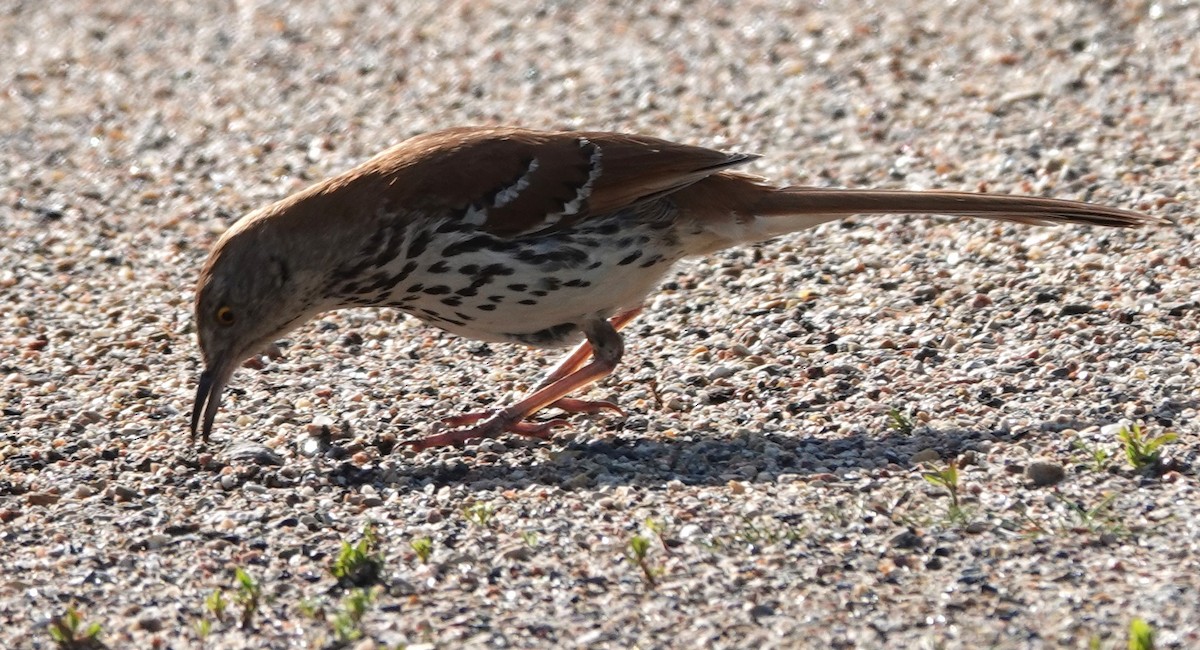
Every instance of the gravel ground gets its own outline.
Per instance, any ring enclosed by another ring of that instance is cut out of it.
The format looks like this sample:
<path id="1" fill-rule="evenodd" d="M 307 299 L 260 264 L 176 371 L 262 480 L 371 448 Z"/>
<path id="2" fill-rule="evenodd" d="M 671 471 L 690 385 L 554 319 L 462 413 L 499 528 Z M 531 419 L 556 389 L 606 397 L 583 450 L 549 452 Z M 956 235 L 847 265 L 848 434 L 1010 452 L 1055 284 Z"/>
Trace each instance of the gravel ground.
<path id="1" fill-rule="evenodd" d="M 309 2 L 0 1 L 0 502 L 0 647 L 52 648 L 48 626 L 73 604 L 110 648 L 330 648 L 346 637 L 354 648 L 563 647 L 1124 648 L 1131 620 L 1146 619 L 1163 648 L 1200 647 L 1200 513 L 1196 370 L 1200 360 L 1200 246 L 1193 238 L 1200 166 L 1200 4 L 1184 1 L 963 2 L 586 2 Z M 188 444 L 186 419 L 199 366 L 191 317 L 192 285 L 209 246 L 236 217 L 421 131 L 469 123 L 628 130 L 765 155 L 754 171 L 799 184 L 988 190 L 1086 199 L 1161 214 L 1175 225 L 1138 232 L 1035 228 L 943 219 L 857 219 L 682 265 L 629 330 L 626 364 L 587 395 L 620 400 L 629 417 L 587 417 L 549 443 L 509 438 L 414 455 L 394 443 L 425 433 L 436 418 L 485 407 L 527 388 L 555 355 L 457 339 L 385 310 L 329 313 L 280 344 L 284 355 L 239 371 L 208 448 Z M 356 592 L 329 571 L 343 541 L 356 542 L 371 521 L 382 571 L 361 580 L 371 601 L 357 624 L 346 611 Z M 1121 421 L 1140 421 L 1149 437 L 1177 431 L 1158 464 L 1135 472 L 1114 433 Z M 234 569 L 257 580 L 259 609 L 244 628 Z M 922 471 L 958 466 L 957 507 Z M 216 589 L 230 601 L 223 618 L 204 602 Z M 629 549 L 634 538 L 648 542 L 640 567 Z"/>

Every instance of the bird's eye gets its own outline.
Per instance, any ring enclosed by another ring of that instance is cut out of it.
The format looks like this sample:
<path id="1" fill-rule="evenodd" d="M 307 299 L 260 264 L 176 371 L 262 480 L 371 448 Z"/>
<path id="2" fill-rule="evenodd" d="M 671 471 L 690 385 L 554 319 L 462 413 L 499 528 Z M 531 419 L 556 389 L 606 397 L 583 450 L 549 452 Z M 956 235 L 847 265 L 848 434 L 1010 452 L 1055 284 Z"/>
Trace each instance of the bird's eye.
<path id="1" fill-rule="evenodd" d="M 219 324 L 227 326 L 233 324 L 235 320 L 233 310 L 227 306 L 221 306 L 215 313 L 216 320 Z"/>

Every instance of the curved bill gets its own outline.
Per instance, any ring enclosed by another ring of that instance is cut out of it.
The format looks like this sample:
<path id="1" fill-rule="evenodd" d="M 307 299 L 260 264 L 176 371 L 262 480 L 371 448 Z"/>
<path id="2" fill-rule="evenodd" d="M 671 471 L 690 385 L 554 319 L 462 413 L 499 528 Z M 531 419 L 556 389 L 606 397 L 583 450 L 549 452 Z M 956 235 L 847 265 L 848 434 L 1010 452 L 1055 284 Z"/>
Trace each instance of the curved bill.
<path id="1" fill-rule="evenodd" d="M 191 439 L 194 440 L 203 414 L 202 440 L 207 442 L 217 413 L 219 409 L 224 381 L 210 369 L 207 369 L 200 374 L 191 421 Z"/>

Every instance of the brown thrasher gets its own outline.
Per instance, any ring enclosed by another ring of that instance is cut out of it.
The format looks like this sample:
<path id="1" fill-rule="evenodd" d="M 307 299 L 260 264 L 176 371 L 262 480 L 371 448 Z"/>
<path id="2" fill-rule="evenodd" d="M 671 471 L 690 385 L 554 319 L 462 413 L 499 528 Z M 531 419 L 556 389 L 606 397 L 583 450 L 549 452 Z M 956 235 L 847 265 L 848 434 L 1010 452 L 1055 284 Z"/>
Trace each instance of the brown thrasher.
<path id="1" fill-rule="evenodd" d="M 191 420 L 192 437 L 199 427 L 207 441 L 220 404 L 222 391 L 237 366 L 276 339 L 322 312 L 343 307 L 390 306 L 453 333 L 477 339 L 549 347 L 584 340 L 523 399 L 499 410 L 449 419 L 457 428 L 410 443 L 421 449 L 510 432 L 544 438 L 564 420 L 529 422 L 527 418 L 549 405 L 570 412 L 620 411 L 614 404 L 568 399 L 567 394 L 611 373 L 623 355 L 623 342 L 617 330 L 636 315 L 644 298 L 680 258 L 765 240 L 854 214 L 936 214 L 981 217 L 1030 224 L 1071 223 L 1129 228 L 1162 220 L 1130 211 L 1051 198 L 947 192 L 775 187 L 754 176 L 728 171 L 757 157 L 716 151 L 648 137 L 604 132 L 543 132 L 511 128 L 457 128 L 414 137 L 347 172 L 244 216 L 218 240 L 203 268 L 196 289 L 195 316 L 204 363 Z"/>

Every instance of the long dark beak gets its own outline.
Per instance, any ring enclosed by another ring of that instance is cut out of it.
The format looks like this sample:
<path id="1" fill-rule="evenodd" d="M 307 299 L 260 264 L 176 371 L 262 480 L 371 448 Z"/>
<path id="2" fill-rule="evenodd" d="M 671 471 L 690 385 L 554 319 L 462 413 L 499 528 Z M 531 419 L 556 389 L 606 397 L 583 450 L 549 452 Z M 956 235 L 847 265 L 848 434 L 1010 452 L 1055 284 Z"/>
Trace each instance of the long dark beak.
<path id="1" fill-rule="evenodd" d="M 200 374 L 191 421 L 191 439 L 194 440 L 203 414 L 202 440 L 207 443 L 217 413 L 219 409 L 224 381 L 210 369 L 207 369 Z"/>

